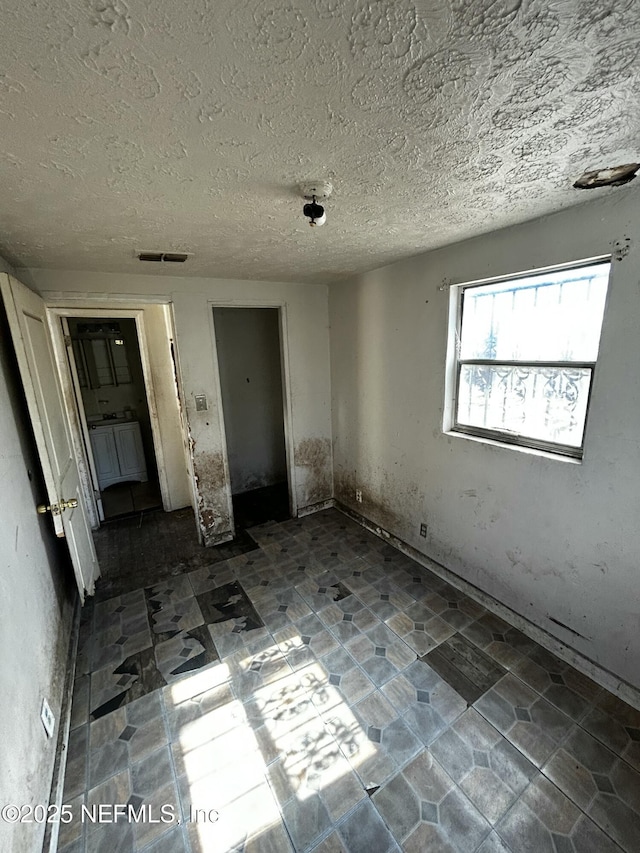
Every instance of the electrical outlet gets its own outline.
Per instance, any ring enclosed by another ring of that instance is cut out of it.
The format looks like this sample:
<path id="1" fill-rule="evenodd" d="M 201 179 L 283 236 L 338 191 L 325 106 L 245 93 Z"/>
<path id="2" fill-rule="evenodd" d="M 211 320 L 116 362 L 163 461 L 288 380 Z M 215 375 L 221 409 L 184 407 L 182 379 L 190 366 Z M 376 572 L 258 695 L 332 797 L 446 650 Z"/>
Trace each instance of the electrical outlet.
<path id="1" fill-rule="evenodd" d="M 361 503 L 362 503 L 362 490 L 356 488 L 355 493 L 355 498 L 356 502 Z"/>
<path id="2" fill-rule="evenodd" d="M 427 527 L 426 523 L 421 523 L 420 528 L 420 536 L 424 538 L 428 537 L 427 536 Z"/>
<path id="3" fill-rule="evenodd" d="M 52 738 L 55 726 L 55 718 L 47 700 L 43 697 L 41 712 L 41 718 L 47 737 Z"/>

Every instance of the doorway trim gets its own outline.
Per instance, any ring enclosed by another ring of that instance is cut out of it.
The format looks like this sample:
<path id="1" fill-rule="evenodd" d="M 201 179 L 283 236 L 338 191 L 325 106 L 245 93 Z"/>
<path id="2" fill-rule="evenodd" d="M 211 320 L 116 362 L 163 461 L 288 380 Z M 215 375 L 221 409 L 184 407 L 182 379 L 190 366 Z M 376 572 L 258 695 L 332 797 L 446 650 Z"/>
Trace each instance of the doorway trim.
<path id="1" fill-rule="evenodd" d="M 100 525 L 96 494 L 99 489 L 95 465 L 90 447 L 90 441 L 82 404 L 70 365 L 63 321 L 73 318 L 108 319 L 133 319 L 135 322 L 150 420 L 154 452 L 156 459 L 163 509 L 167 510 L 171 505 L 170 491 L 164 461 L 164 451 L 160 433 L 155 391 L 152 377 L 151 366 L 145 328 L 144 309 L 130 307 L 97 308 L 90 305 L 75 304 L 71 307 L 47 306 L 47 313 L 65 402 L 71 423 L 75 445 L 89 474 L 83 483 L 86 503 L 95 529 Z"/>
<path id="2" fill-rule="evenodd" d="M 290 365 L 287 304 L 285 300 L 268 300 L 245 299 L 239 300 L 223 299 L 219 300 L 208 300 L 210 324 L 214 355 L 214 377 L 217 401 L 221 415 L 220 420 L 220 430 L 222 442 L 225 472 L 227 499 L 233 531 L 235 536 L 235 520 L 233 512 L 231 482 L 228 457 L 228 451 L 218 356 L 218 344 L 215 327 L 214 308 L 255 308 L 276 309 L 278 313 L 278 324 L 280 343 L 281 378 L 283 401 L 283 419 L 290 513 L 292 518 L 296 518 L 298 513 L 295 472 L 291 383 L 290 378 Z"/>

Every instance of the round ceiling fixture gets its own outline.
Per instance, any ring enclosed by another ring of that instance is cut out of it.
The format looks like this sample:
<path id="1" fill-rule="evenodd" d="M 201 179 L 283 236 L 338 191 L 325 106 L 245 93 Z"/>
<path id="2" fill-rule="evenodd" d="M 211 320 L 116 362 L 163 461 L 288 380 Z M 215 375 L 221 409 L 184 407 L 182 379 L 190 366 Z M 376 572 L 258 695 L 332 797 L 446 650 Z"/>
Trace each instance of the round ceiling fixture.
<path id="1" fill-rule="evenodd" d="M 640 163 L 632 163 L 613 167 L 607 167 L 599 170 L 587 171 L 573 184 L 573 187 L 579 189 L 587 189 L 610 186 L 620 186 L 629 182 L 635 178 L 637 172 L 640 167 Z"/>
<path id="2" fill-rule="evenodd" d="M 303 197 L 307 202 L 303 207 L 303 214 L 308 217 L 310 226 L 322 226 L 326 221 L 325 207 L 317 202 L 321 201 L 325 201 L 331 194 L 333 188 L 331 183 L 327 181 L 316 181 L 300 185 L 300 190 Z"/>

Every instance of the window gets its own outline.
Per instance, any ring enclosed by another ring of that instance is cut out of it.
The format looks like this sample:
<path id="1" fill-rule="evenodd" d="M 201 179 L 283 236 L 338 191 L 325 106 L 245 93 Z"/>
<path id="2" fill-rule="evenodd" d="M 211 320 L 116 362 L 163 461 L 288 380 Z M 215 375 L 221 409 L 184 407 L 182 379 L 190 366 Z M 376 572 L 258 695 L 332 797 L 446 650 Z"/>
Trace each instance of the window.
<path id="1" fill-rule="evenodd" d="M 455 393 L 453 431 L 581 458 L 583 451 L 584 434 L 594 369 L 596 362 L 608 283 L 610 264 L 608 260 L 532 275 L 524 275 L 491 283 L 463 285 L 459 287 Z"/>

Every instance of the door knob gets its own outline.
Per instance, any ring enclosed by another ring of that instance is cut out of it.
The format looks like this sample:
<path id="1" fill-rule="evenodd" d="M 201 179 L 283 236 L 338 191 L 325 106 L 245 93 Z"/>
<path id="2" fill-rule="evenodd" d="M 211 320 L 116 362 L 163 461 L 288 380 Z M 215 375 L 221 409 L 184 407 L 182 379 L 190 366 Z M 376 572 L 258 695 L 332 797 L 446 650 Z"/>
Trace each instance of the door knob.
<path id="1" fill-rule="evenodd" d="M 49 505 L 43 504 L 37 505 L 37 514 L 44 514 L 50 512 L 54 515 L 59 515 L 61 511 L 58 504 Z"/>
<path id="2" fill-rule="evenodd" d="M 76 508 L 78 505 L 78 500 L 74 498 L 67 500 L 62 500 L 57 504 L 49 505 L 41 504 L 37 506 L 37 514 L 43 514 L 50 512 L 54 515 L 58 515 L 66 509 L 69 508 Z"/>

